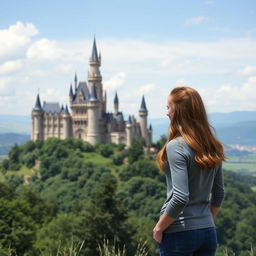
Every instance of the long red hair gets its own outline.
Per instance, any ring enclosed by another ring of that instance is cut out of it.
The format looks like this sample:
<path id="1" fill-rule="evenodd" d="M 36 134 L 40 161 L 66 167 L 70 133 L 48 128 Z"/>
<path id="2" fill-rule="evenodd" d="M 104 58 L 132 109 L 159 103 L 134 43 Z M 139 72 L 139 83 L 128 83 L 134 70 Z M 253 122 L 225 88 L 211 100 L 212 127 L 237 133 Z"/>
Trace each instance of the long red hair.
<path id="1" fill-rule="evenodd" d="M 176 87 L 171 92 L 168 99 L 174 110 L 169 129 L 168 139 L 166 143 L 157 155 L 156 159 L 162 171 L 164 168 L 167 157 L 166 152 L 166 146 L 169 141 L 179 136 L 182 136 L 186 142 L 195 152 L 195 160 L 203 170 L 213 168 L 220 164 L 224 160 L 226 159 L 222 143 L 214 136 L 209 123 L 203 102 L 200 95 L 195 89 L 188 87 Z"/>

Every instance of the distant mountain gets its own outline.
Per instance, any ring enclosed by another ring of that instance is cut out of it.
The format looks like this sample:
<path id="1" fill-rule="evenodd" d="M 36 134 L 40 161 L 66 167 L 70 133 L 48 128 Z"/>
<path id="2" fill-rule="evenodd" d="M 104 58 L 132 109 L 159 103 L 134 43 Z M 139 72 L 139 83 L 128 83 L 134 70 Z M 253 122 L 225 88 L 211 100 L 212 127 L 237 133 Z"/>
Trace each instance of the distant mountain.
<path id="1" fill-rule="evenodd" d="M 256 111 L 234 111 L 236 112 L 224 113 L 211 113 L 208 117 L 210 122 L 215 129 L 217 137 L 225 144 L 253 145 L 256 145 Z M 151 122 L 153 127 L 153 139 L 155 140 L 159 139 L 161 135 L 169 133 L 168 132 L 169 121 L 168 118 L 158 118 L 154 119 L 150 119 L 149 122 Z"/>
<path id="2" fill-rule="evenodd" d="M 15 144 L 19 145 L 23 144 L 29 140 L 30 139 L 30 135 L 26 134 L 8 133 L 3 133 L 1 134 L 0 135 L 0 155 L 7 155 L 9 151 Z"/>

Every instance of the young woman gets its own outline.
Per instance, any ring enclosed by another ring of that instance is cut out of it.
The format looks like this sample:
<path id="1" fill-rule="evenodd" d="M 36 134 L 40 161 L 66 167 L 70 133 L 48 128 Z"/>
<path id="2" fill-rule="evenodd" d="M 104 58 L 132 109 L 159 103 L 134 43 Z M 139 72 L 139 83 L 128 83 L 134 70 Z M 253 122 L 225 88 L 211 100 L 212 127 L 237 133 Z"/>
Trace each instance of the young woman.
<path id="1" fill-rule="evenodd" d="M 222 168 L 222 162 L 225 158 L 223 147 L 221 143 L 215 137 L 207 120 L 207 116 L 203 102 L 199 94 L 195 89 L 188 87 L 177 87 L 172 90 L 168 98 L 167 109 L 167 115 L 171 120 L 170 124 L 168 141 L 157 155 L 157 161 L 161 170 L 166 174 L 167 190 L 167 198 L 162 207 L 159 220 L 153 230 L 153 237 L 157 243 L 160 250 L 160 256 L 214 256 L 217 246 L 217 240 L 214 220 L 220 208 L 224 195 L 223 177 Z"/>

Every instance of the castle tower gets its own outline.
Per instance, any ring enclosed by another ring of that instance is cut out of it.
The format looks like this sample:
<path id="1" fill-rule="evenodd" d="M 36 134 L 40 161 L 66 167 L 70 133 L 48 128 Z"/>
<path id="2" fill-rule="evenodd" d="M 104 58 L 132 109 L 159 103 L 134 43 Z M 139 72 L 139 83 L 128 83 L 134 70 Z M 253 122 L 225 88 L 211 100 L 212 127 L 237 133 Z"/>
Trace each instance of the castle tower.
<path id="1" fill-rule="evenodd" d="M 97 91 L 95 83 L 92 88 L 92 92 L 87 106 L 89 108 L 87 109 L 88 115 L 87 141 L 93 145 L 94 145 L 98 142 L 100 142 L 99 121 L 99 113 L 98 115 L 99 107 L 99 101 L 97 95 Z"/>
<path id="2" fill-rule="evenodd" d="M 132 140 L 132 123 L 131 116 L 129 116 L 128 122 L 126 124 L 126 144 L 129 148 L 131 146 Z"/>
<path id="3" fill-rule="evenodd" d="M 64 108 L 62 113 L 63 117 L 63 139 L 65 139 L 69 137 L 70 137 L 70 116 L 67 105 L 66 106 L 65 108 Z"/>
<path id="4" fill-rule="evenodd" d="M 145 139 L 146 145 L 149 145 L 148 131 L 147 128 L 147 120 L 148 112 L 145 101 L 144 95 L 143 94 L 141 105 L 139 111 L 140 123 L 141 133 L 143 138 Z"/>
<path id="5" fill-rule="evenodd" d="M 42 110 L 39 94 L 38 92 L 37 96 L 35 106 L 32 111 L 32 134 L 31 139 L 34 140 L 43 139 L 43 108 Z"/>
<path id="6" fill-rule="evenodd" d="M 118 96 L 116 91 L 114 101 L 114 114 L 117 115 L 119 111 L 119 101 Z"/>
<path id="7" fill-rule="evenodd" d="M 101 62 L 101 58 L 97 51 L 96 41 L 94 37 L 92 52 L 89 62 L 89 70 L 88 77 L 89 89 L 92 94 L 92 88 L 94 84 L 95 84 L 97 91 L 98 100 L 101 101 L 102 101 L 103 96 L 102 87 L 101 80 L 102 82 L 102 77 L 100 71 Z"/>

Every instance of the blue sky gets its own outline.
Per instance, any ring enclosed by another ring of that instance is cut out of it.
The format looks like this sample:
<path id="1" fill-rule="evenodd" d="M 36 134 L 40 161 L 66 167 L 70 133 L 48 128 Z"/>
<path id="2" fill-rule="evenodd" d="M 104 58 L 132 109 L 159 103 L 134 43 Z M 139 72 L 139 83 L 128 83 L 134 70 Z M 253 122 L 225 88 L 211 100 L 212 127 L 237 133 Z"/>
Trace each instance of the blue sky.
<path id="1" fill-rule="evenodd" d="M 30 115 L 39 88 L 42 101 L 58 101 L 62 104 L 67 104 L 69 87 L 76 71 L 79 80 L 87 80 L 88 59 L 91 52 L 94 33 L 96 36 L 98 49 L 102 55 L 102 67 L 103 85 L 108 94 L 108 110 L 113 111 L 112 103 L 115 90 L 119 94 L 121 110 L 127 113 L 137 114 L 142 95 L 144 93 L 151 117 L 165 117 L 166 96 L 173 87 L 183 85 L 194 87 L 201 93 L 207 108 L 208 112 L 228 112 L 238 110 L 256 110 L 256 1 L 193 0 L 165 1 L 160 0 L 120 1 L 109 0 L 79 1 L 60 1 L 40 0 L 22 1 L 15 0 L 1 2 L 0 33 L 0 114 L 11 114 Z"/>

